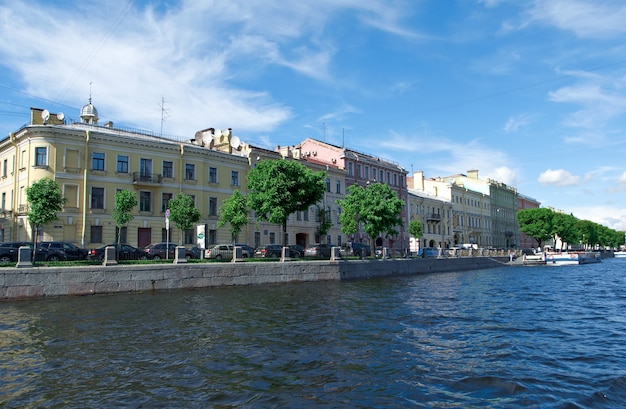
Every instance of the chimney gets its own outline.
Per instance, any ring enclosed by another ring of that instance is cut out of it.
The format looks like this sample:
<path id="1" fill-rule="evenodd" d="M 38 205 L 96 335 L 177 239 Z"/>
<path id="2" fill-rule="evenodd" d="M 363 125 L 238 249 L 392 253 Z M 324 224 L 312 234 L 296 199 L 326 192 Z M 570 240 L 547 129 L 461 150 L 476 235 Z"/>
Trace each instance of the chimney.
<path id="1" fill-rule="evenodd" d="M 478 179 L 478 170 L 468 170 L 467 173 L 467 177 L 471 179 Z"/>

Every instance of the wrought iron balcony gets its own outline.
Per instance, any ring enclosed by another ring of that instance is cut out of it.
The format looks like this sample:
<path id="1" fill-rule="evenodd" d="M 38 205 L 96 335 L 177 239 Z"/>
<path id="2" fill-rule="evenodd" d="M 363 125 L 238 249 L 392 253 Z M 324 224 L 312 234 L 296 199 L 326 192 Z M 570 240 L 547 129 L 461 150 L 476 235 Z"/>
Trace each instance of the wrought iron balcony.
<path id="1" fill-rule="evenodd" d="M 441 220 L 441 214 L 433 213 L 426 215 L 427 221 L 437 222 L 440 222 Z"/>
<path id="2" fill-rule="evenodd" d="M 151 185 L 162 184 L 162 174 L 157 174 L 138 172 L 133 172 L 133 184 Z"/>

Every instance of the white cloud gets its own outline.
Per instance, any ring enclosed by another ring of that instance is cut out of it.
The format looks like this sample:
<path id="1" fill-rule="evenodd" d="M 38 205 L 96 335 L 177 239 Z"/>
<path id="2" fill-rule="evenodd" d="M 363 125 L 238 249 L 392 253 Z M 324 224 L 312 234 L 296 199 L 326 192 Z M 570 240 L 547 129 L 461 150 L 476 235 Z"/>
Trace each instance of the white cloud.
<path id="1" fill-rule="evenodd" d="M 503 129 L 505 133 L 510 133 L 519 131 L 523 127 L 530 123 L 530 119 L 528 115 L 519 115 L 514 117 L 510 117 L 505 124 Z"/>
<path id="2" fill-rule="evenodd" d="M 569 186 L 578 185 L 580 182 L 580 177 L 572 175 L 570 172 L 563 169 L 551 170 L 553 169 L 548 169 L 541 174 L 538 179 L 539 183 L 547 185 L 562 186 Z"/>
<path id="3" fill-rule="evenodd" d="M 529 12 L 532 20 L 547 23 L 563 30 L 574 32 L 577 36 L 585 38 L 602 38 L 623 36 L 626 32 L 626 9 L 622 0 L 611 0 L 599 2 L 592 0 L 535 0 L 532 8 Z"/>
<path id="4" fill-rule="evenodd" d="M 626 171 L 625 171 L 618 177 L 617 182 L 621 184 L 626 184 Z"/>

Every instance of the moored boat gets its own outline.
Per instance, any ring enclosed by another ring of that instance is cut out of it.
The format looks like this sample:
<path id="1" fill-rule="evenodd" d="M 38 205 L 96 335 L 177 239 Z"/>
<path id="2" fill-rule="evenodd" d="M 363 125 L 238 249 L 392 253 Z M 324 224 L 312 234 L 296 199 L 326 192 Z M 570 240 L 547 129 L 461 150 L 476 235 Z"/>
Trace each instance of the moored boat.
<path id="1" fill-rule="evenodd" d="M 601 261 L 601 257 L 600 253 L 588 251 L 573 251 L 567 252 L 546 252 L 545 258 L 547 265 L 568 265 L 583 264 L 596 263 Z"/>
<path id="2" fill-rule="evenodd" d="M 617 258 L 626 258 L 626 251 L 618 251 L 614 252 L 614 257 Z"/>

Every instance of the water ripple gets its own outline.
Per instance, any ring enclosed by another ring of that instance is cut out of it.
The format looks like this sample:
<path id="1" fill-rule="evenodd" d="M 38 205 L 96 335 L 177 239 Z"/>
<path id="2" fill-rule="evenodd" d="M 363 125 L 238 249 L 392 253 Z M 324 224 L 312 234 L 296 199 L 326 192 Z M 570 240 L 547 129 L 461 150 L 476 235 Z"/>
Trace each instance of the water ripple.
<path id="1" fill-rule="evenodd" d="M 595 266 L 512 268 L 336 283 L 330 282 L 140 294 L 62 298 L 0 304 L 0 408 L 64 407 L 249 408 L 319 407 L 348 408 L 615 408 L 626 402 L 626 297 L 624 289 L 623 260 L 607 260 Z"/>

